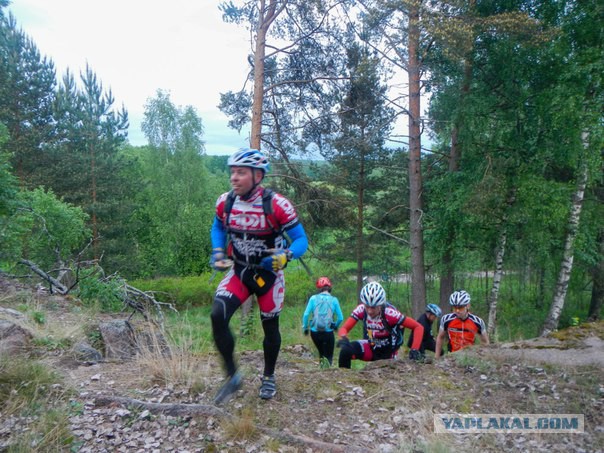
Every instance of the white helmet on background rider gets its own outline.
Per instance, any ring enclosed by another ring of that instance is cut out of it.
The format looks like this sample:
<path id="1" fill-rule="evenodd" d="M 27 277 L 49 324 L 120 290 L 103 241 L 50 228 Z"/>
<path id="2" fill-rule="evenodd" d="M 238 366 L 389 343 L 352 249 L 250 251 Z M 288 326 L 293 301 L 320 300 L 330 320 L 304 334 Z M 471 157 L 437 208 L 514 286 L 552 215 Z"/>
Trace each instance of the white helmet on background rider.
<path id="1" fill-rule="evenodd" d="M 370 282 L 361 289 L 360 295 L 360 299 L 362 303 L 369 307 L 374 307 L 381 306 L 386 304 L 386 294 L 384 289 L 379 283 L 375 282 Z"/>
<path id="2" fill-rule="evenodd" d="M 460 307 L 469 305 L 470 303 L 470 296 L 467 292 L 463 290 L 459 290 L 451 294 L 450 299 L 449 297 L 449 302 L 451 306 L 456 306 Z"/>

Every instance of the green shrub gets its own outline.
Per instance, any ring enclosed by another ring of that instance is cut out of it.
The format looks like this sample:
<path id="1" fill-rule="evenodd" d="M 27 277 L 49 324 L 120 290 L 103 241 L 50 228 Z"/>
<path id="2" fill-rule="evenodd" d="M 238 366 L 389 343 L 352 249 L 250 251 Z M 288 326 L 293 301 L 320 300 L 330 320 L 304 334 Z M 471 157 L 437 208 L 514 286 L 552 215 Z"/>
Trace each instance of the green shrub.
<path id="1" fill-rule="evenodd" d="M 32 317 L 33 321 L 40 325 L 42 325 L 46 323 L 45 313 L 40 311 L 33 311 L 31 314 L 31 319 Z"/>
<path id="2" fill-rule="evenodd" d="M 220 280 L 222 274 L 217 274 L 213 276 L 209 273 L 204 273 L 198 276 L 188 277 L 166 277 L 147 280 L 134 280 L 131 285 L 143 291 L 152 291 L 156 293 L 156 299 L 165 302 L 173 303 L 178 310 L 194 307 L 205 306 L 211 306 L 216 287 Z"/>
<path id="3" fill-rule="evenodd" d="M 212 305 L 216 289 L 224 275 L 223 273 L 203 273 L 198 276 L 188 277 L 165 277 L 148 280 L 132 280 L 131 285 L 143 291 L 152 291 L 156 293 L 156 298 L 165 302 L 173 303 L 178 310 L 194 307 L 208 306 Z M 315 292 L 314 284 L 315 278 L 309 276 L 302 266 L 294 262 L 288 268 L 285 272 L 286 288 L 286 304 L 291 305 L 305 305 L 308 297 Z"/>
<path id="4" fill-rule="evenodd" d="M 124 289 L 124 282 L 120 277 L 115 278 L 103 279 L 99 278 L 97 269 L 91 269 L 86 271 L 84 275 L 78 283 L 78 296 L 85 305 L 98 305 L 102 311 L 118 311 L 122 309 L 124 305 L 123 297 Z"/>
<path id="5" fill-rule="evenodd" d="M 102 281 L 94 277 L 90 277 L 80 280 L 78 286 L 78 296 L 85 305 L 98 305 L 102 311 L 120 311 L 123 307 L 123 301 L 121 295 L 123 291 L 121 285 L 113 281 L 107 282 Z"/>

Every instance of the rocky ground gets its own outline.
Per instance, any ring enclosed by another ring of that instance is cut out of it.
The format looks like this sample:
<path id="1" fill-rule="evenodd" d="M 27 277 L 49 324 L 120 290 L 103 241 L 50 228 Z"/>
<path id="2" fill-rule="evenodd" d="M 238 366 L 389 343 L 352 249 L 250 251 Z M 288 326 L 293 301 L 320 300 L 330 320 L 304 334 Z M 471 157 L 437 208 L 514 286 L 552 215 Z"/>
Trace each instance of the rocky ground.
<path id="1" fill-rule="evenodd" d="M 245 377 L 243 387 L 230 402 L 219 408 L 212 405 L 212 399 L 222 381 L 222 374 L 215 356 L 195 356 L 196 380 L 186 383 L 159 382 L 148 358 L 124 362 L 111 361 L 88 365 L 75 362 L 65 350 L 38 351 L 39 358 L 62 374 L 63 382 L 57 385 L 72 392 L 70 428 L 76 439 L 71 451 L 90 452 L 203 452 L 218 451 L 253 452 L 276 451 L 286 452 L 357 451 L 402 452 L 495 451 L 561 451 L 590 452 L 601 451 L 604 444 L 604 367 L 604 325 L 600 323 L 573 328 L 548 338 L 473 348 L 432 363 L 416 364 L 405 359 L 371 363 L 361 370 L 320 369 L 310 344 L 283 345 L 277 372 L 278 394 L 273 400 L 265 401 L 257 397 L 262 360 L 262 351 L 243 351 L 238 357 Z M 435 434 L 434 414 L 585 414 L 585 434 L 492 434 Z M 73 310 L 73 301 L 55 299 L 45 321 L 75 328 L 89 322 L 81 311 Z M 0 451 L 26 430 L 31 420 L 0 415 Z M 45 305 L 44 296 L 37 296 L 40 309 Z M 0 295 L 0 307 L 6 305 Z"/>

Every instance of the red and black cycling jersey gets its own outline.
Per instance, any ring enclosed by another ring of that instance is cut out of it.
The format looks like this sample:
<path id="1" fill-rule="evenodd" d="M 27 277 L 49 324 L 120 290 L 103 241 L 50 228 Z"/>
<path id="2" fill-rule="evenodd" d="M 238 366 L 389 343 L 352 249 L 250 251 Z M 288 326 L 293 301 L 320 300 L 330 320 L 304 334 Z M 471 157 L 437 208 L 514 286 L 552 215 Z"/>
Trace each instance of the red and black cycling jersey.
<path id="1" fill-rule="evenodd" d="M 246 200 L 236 197 L 228 217 L 229 225 L 224 227 L 228 230 L 230 237 L 230 242 L 227 254 L 235 259 L 236 263 L 247 263 L 256 265 L 266 256 L 268 249 L 285 248 L 285 241 L 280 232 L 276 232 L 274 227 L 278 226 L 280 230 L 288 230 L 299 224 L 299 219 L 291 202 L 287 198 L 275 192 L 271 200 L 272 208 L 271 219 L 267 218 L 263 208 L 263 188 L 259 187 L 257 191 Z M 216 204 L 216 215 L 220 222 L 224 222 L 226 218 L 225 211 L 225 203 L 228 196 L 228 191 L 219 197 Z"/>
<path id="2" fill-rule="evenodd" d="M 359 304 L 353 311 L 351 316 L 354 320 L 363 322 L 363 333 L 364 339 L 369 340 L 371 347 L 375 349 L 385 348 L 390 350 L 394 349 L 398 349 L 402 342 L 402 326 L 406 317 L 391 304 L 384 306 L 382 314 L 375 318 L 369 316 L 363 304 Z"/>
<path id="3" fill-rule="evenodd" d="M 450 352 L 454 352 L 466 347 L 474 344 L 476 335 L 481 335 L 486 329 L 484 321 L 479 317 L 471 313 L 468 316 L 465 320 L 461 320 L 455 313 L 450 313 L 443 316 L 440 323 L 440 330 L 446 330 L 449 340 L 448 348 Z"/>

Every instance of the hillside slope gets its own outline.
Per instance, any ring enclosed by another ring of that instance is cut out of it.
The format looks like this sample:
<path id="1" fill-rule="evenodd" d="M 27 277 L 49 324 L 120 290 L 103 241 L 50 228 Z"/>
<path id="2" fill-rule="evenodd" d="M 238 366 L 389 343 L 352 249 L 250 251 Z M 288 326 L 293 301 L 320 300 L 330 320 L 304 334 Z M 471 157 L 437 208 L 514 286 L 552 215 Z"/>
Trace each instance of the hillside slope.
<path id="1" fill-rule="evenodd" d="M 62 387 L 74 390 L 70 405 L 80 408 L 70 415 L 70 428 L 75 437 L 73 451 L 90 452 L 117 451 L 233 451 L 250 452 L 273 451 L 293 452 L 338 451 L 454 452 L 465 451 L 600 451 L 604 442 L 603 398 L 604 394 L 604 322 L 559 331 L 549 338 L 472 348 L 446 357 L 435 363 L 417 364 L 404 359 L 371 363 L 361 370 L 320 369 L 311 344 L 283 345 L 277 371 L 278 394 L 273 400 L 263 401 L 257 396 L 262 360 L 262 351 L 246 351 L 238 355 L 245 378 L 243 388 L 222 408 L 211 406 L 212 398 L 222 382 L 222 373 L 215 355 L 193 356 L 175 350 L 173 359 L 147 357 L 130 362 L 104 362 L 89 366 L 77 364 L 65 350 L 37 348 L 34 355 L 63 375 Z M 585 434 L 493 434 L 434 434 L 434 414 L 473 414 L 585 414 Z M 73 309 L 73 301 L 53 297 L 51 303 L 40 294 L 35 297 L 37 309 L 45 312 L 45 335 L 54 328 L 75 330 L 91 323 L 86 314 Z M 0 415 L 0 450 L 15 441 L 28 428 L 29 419 Z M 186 382 L 158 380 L 158 366 L 194 369 L 195 379 Z M 0 296 L 0 306 L 16 306 Z"/>

